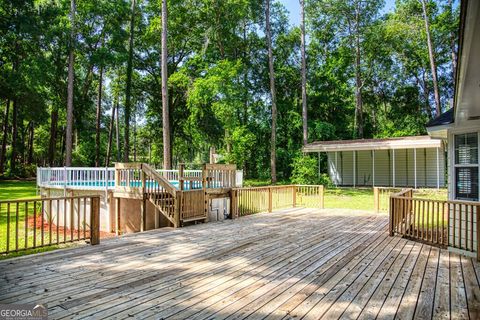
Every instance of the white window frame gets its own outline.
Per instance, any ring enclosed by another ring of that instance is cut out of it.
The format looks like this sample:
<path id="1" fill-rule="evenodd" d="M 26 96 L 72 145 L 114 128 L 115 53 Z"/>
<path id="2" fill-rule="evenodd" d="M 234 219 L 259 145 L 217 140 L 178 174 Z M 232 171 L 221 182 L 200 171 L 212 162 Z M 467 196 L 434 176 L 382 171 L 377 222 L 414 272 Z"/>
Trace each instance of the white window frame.
<path id="1" fill-rule="evenodd" d="M 477 188 L 478 188 L 477 192 L 479 199 L 474 201 L 480 201 L 480 131 L 471 130 L 469 131 L 465 131 L 452 133 L 452 146 L 451 160 L 452 164 L 453 172 L 451 172 L 451 176 L 453 183 L 452 187 L 452 191 L 454 199 L 459 200 L 463 200 L 470 201 L 463 198 L 457 198 L 457 184 L 456 180 L 457 174 L 457 168 L 478 168 L 478 178 L 479 180 L 477 184 Z M 477 163 L 469 164 L 456 164 L 456 136 L 468 134 L 471 134 L 476 132 L 477 136 Z"/>

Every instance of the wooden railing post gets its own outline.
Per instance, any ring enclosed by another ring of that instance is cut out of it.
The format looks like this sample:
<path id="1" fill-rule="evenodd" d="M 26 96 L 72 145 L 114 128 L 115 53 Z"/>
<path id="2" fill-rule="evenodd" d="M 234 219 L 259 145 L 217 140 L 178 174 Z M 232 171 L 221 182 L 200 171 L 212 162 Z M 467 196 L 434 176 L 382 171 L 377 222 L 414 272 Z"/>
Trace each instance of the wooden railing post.
<path id="1" fill-rule="evenodd" d="M 234 219 L 238 217 L 238 211 L 237 196 L 237 192 L 235 189 L 231 189 L 230 192 L 230 202 L 231 218 Z"/>
<path id="2" fill-rule="evenodd" d="M 374 194 L 374 212 L 377 213 L 379 212 L 379 208 L 380 202 L 379 194 L 380 194 L 378 186 L 373 188 Z"/>
<path id="3" fill-rule="evenodd" d="M 183 191 L 178 191 L 176 192 L 175 201 L 174 220 L 175 221 L 174 226 L 176 228 L 180 227 L 180 224 L 182 212 Z"/>
<path id="4" fill-rule="evenodd" d="M 118 167 L 118 163 L 116 163 L 115 166 L 115 173 L 114 178 L 115 182 L 113 183 L 115 184 L 114 187 L 117 188 L 119 187 L 120 183 L 120 171 Z"/>
<path id="5" fill-rule="evenodd" d="M 297 190 L 297 186 L 293 185 L 292 188 L 292 207 L 296 207 L 296 198 Z"/>
<path id="6" fill-rule="evenodd" d="M 268 190 L 268 212 L 272 213 L 272 187 L 269 187 Z"/>
<path id="7" fill-rule="evenodd" d="M 390 203 L 389 210 L 389 235 L 392 236 L 394 235 L 393 228 L 394 209 L 394 198 L 390 197 L 389 199 Z"/>
<path id="8" fill-rule="evenodd" d="M 97 197 L 91 197 L 90 200 L 91 201 L 90 208 L 90 244 L 92 245 L 96 245 L 100 243 L 100 199 L 97 195 Z"/>
<path id="9" fill-rule="evenodd" d="M 476 206 L 476 218 L 477 236 L 477 261 L 480 261 L 480 205 L 478 206 Z M 473 229 L 473 226 L 472 227 Z"/>
<path id="10" fill-rule="evenodd" d="M 320 185 L 319 188 L 320 205 L 320 209 L 324 209 L 324 186 L 322 185 Z"/>
<path id="11" fill-rule="evenodd" d="M 180 165 L 179 163 L 179 190 L 184 190 L 184 174 L 185 164 L 181 163 Z M 191 186 L 189 187 L 190 191 L 192 189 Z M 191 185 L 191 182 L 190 183 Z"/>

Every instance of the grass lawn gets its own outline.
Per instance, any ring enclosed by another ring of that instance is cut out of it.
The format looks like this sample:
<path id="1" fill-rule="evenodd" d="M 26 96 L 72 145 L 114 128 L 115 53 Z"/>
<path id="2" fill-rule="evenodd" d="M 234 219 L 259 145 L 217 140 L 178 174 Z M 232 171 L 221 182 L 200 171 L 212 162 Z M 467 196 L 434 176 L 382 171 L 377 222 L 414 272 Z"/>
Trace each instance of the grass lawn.
<path id="1" fill-rule="evenodd" d="M 32 198 L 36 197 L 36 181 L 4 181 L 0 180 L 0 200 L 12 200 L 19 199 Z"/>
<path id="2" fill-rule="evenodd" d="M 334 188 L 332 189 L 325 189 L 324 200 L 324 208 L 341 208 L 346 209 L 367 210 L 374 211 L 374 204 L 373 189 L 367 188 Z"/>
<path id="3" fill-rule="evenodd" d="M 0 180 L 0 201 L 7 200 L 27 199 L 38 198 L 36 194 L 36 181 L 4 181 Z M 0 252 L 5 251 L 6 247 L 7 221 L 7 206 L 3 203 L 0 208 Z M 23 228 L 25 224 L 25 213 L 24 206 L 20 205 L 18 217 L 19 229 L 19 248 L 25 245 L 25 240 Z M 51 247 L 46 247 L 10 253 L 7 255 L 0 255 L 0 259 L 9 258 L 22 255 L 52 250 L 58 248 L 58 246 L 49 246 Z M 15 236 L 15 232 L 16 212 L 13 210 L 14 206 L 11 206 L 10 223 L 10 249 L 13 249 Z M 28 237 L 28 242 L 33 243 L 33 231 Z M 33 211 L 31 207 L 27 211 L 29 215 L 33 215 Z"/>

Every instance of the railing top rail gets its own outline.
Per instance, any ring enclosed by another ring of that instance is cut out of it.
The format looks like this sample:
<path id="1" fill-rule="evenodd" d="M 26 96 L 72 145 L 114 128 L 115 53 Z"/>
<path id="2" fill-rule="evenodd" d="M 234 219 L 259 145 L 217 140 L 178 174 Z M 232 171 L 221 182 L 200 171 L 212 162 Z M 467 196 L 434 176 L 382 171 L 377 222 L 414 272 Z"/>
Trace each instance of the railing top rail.
<path id="1" fill-rule="evenodd" d="M 39 167 L 40 170 L 81 170 L 104 170 L 106 169 L 111 170 L 115 170 L 115 167 Z"/>
<path id="2" fill-rule="evenodd" d="M 224 164 L 205 164 L 204 167 L 207 170 L 218 170 L 235 171 L 236 169 L 236 165 Z"/>
<path id="3" fill-rule="evenodd" d="M 115 163 L 115 168 L 118 169 L 142 169 L 142 163 Z"/>
<path id="4" fill-rule="evenodd" d="M 392 197 L 396 196 L 400 196 L 400 197 L 407 194 L 414 191 L 412 190 L 414 189 L 408 188 L 404 189 L 403 189 L 399 192 L 395 193 L 391 195 Z"/>
<path id="5" fill-rule="evenodd" d="M 53 197 L 41 198 L 43 197 L 35 198 L 18 199 L 14 200 L 0 200 L 0 204 L 11 203 L 19 203 L 32 202 L 36 201 L 36 202 L 40 201 L 59 200 L 65 200 L 63 199 L 69 200 L 73 199 L 94 198 L 100 198 L 100 195 L 81 195 L 77 196 L 65 196 Z"/>
<path id="6" fill-rule="evenodd" d="M 292 186 L 301 187 L 325 187 L 322 185 L 309 185 L 301 184 L 297 184 Z"/>
<path id="7" fill-rule="evenodd" d="M 155 180 L 164 188 L 175 197 L 178 190 L 165 178 L 158 172 L 150 167 L 150 166 L 146 164 L 142 164 L 141 169 L 147 174 L 151 176 L 149 177 Z"/>
<path id="8" fill-rule="evenodd" d="M 322 185 L 298 185 L 291 184 L 287 185 L 281 185 L 263 186 L 259 186 L 245 187 L 241 187 L 231 188 L 234 190 L 246 190 L 261 189 L 278 188 L 282 188 L 301 187 L 325 187 Z"/>
<path id="9" fill-rule="evenodd" d="M 455 200 L 449 200 L 429 199 L 425 198 L 409 197 L 404 196 L 392 195 L 391 198 L 396 199 L 403 199 L 421 201 L 426 201 L 439 203 L 443 203 L 460 204 L 476 206 L 480 206 L 480 202 L 476 201 Z"/>

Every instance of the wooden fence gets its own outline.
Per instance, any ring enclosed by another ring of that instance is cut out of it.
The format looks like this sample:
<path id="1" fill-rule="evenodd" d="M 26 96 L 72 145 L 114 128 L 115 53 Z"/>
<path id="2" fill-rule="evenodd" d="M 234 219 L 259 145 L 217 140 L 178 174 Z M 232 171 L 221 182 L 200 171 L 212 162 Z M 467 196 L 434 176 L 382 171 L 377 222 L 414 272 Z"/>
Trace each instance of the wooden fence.
<path id="1" fill-rule="evenodd" d="M 392 195 L 390 198 L 390 208 L 389 213 L 390 217 L 389 230 L 390 235 L 398 234 L 412 239 L 444 247 L 448 246 L 454 248 L 466 251 L 475 252 L 480 252 L 478 247 L 480 242 L 478 238 L 480 234 L 478 213 L 480 209 L 480 204 L 477 202 L 433 200 L 428 199 L 414 198 L 412 189 L 404 189 L 403 191 Z"/>
<path id="2" fill-rule="evenodd" d="M 323 208 L 324 199 L 324 190 L 323 186 L 315 185 L 310 186 L 302 185 L 288 185 L 284 186 L 275 186 L 255 187 L 232 189 L 232 215 L 235 217 L 247 215 L 262 212 L 271 212 L 274 210 L 299 206 L 317 208 Z"/>
<path id="3" fill-rule="evenodd" d="M 86 240 L 94 245 L 99 243 L 100 229 L 100 196 L 76 196 L 74 197 L 44 198 L 38 199 L 27 199 L 8 201 L 0 201 L 0 217 L 3 221 L 0 227 L 0 254 L 4 254 L 19 251 Z"/>

